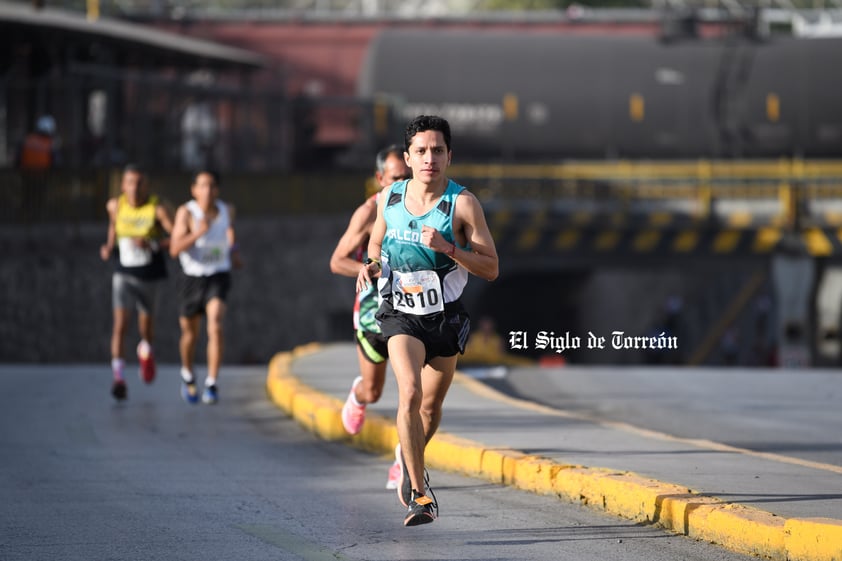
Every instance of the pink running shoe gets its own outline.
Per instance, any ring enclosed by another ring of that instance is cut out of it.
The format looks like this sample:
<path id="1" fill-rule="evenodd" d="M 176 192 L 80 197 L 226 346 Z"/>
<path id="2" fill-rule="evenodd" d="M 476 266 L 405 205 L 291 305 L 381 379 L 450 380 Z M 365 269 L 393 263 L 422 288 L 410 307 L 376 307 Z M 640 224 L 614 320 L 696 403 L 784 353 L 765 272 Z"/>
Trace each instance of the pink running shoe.
<path id="1" fill-rule="evenodd" d="M 388 479 L 386 485 L 386 489 L 393 490 L 397 489 L 400 485 L 402 473 L 402 466 L 400 460 L 400 445 L 398 444 L 396 448 L 396 458 L 389 470 L 388 475 Z"/>
<path id="2" fill-rule="evenodd" d="M 141 378 L 145 383 L 150 384 L 154 381 L 156 373 L 156 367 L 151 345 L 145 341 L 141 341 L 138 345 L 137 350 L 137 354 L 140 364 L 140 374 Z"/>
<path id="3" fill-rule="evenodd" d="M 344 428 L 350 435 L 356 435 L 361 429 L 365 420 L 366 405 L 359 405 L 355 403 L 355 389 L 358 384 L 362 382 L 362 377 L 357 377 L 354 381 L 350 392 L 342 409 L 341 416 Z"/>

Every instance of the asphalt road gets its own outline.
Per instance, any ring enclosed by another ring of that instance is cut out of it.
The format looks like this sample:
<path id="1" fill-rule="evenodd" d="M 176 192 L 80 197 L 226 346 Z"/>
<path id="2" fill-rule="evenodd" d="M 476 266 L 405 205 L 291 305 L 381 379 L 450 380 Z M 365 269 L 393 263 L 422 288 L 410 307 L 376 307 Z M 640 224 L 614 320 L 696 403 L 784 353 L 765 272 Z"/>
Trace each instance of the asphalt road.
<path id="1" fill-rule="evenodd" d="M 637 367 L 571 367 L 532 369 L 513 369 L 502 379 L 485 381 L 506 393 L 557 408 L 589 415 L 600 420 L 621 422 L 683 438 L 704 439 L 754 451 L 778 454 L 842 467 L 842 371 L 827 369 L 795 370 L 781 369 Z"/>
<path id="2" fill-rule="evenodd" d="M 200 560 L 204 561 L 441 560 L 727 560 L 748 559 L 721 548 L 553 499 L 445 473 L 432 472 L 442 516 L 434 524 L 410 529 L 401 526 L 403 511 L 392 492 L 383 488 L 390 459 L 357 451 L 340 443 L 321 442 L 288 419 L 265 396 L 265 367 L 227 367 L 224 374 L 218 406 L 188 405 L 178 399 L 177 368 L 164 366 L 152 387 L 130 378 L 128 403 L 115 404 L 108 394 L 108 366 L 28 366 L 0 365 L 0 558 L 4 561 Z"/>

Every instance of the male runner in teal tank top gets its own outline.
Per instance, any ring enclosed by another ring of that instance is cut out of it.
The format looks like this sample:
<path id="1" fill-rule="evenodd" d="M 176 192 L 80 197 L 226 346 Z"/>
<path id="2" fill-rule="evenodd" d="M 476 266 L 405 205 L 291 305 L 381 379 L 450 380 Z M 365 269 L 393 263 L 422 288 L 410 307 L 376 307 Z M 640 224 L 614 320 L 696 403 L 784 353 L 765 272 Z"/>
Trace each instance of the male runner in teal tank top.
<path id="1" fill-rule="evenodd" d="M 352 435 L 359 433 L 364 423 L 366 406 L 377 402 L 382 394 L 385 381 L 388 351 L 386 342 L 375 319 L 375 314 L 379 305 L 375 287 L 371 286 L 368 290 L 357 293 L 354 306 L 353 323 L 360 373 L 354 380 L 350 391 L 342 410 L 342 419 L 345 430 Z M 356 277 L 367 250 L 370 233 L 377 214 L 377 198 L 383 190 L 396 182 L 410 177 L 411 172 L 404 160 L 402 147 L 395 144 L 379 150 L 375 160 L 376 168 L 374 176 L 378 190 L 355 210 L 331 257 L 330 268 L 334 274 Z M 396 489 L 402 468 L 396 459 L 389 471 L 386 489 Z"/>
<path id="2" fill-rule="evenodd" d="M 424 449 L 437 430 L 441 418 L 443 402 L 454 375 L 458 354 L 464 351 L 470 324 L 460 298 L 469 273 L 490 281 L 498 276 L 498 255 L 479 201 L 471 192 L 447 178 L 446 171 L 452 158 L 450 126 L 446 120 L 433 116 L 419 116 L 409 123 L 405 132 L 405 160 L 412 170 L 412 179 L 394 184 L 381 195 L 368 249 L 369 260 L 360 269 L 357 280 L 357 291 L 367 289 L 376 277 L 382 301 L 376 317 L 387 340 L 389 355 L 398 385 L 399 398 L 396 422 L 403 460 L 403 477 L 398 489 L 399 499 L 408 508 L 403 523 L 410 526 L 432 522 L 437 514 L 437 504 L 429 497 L 424 475 Z"/>

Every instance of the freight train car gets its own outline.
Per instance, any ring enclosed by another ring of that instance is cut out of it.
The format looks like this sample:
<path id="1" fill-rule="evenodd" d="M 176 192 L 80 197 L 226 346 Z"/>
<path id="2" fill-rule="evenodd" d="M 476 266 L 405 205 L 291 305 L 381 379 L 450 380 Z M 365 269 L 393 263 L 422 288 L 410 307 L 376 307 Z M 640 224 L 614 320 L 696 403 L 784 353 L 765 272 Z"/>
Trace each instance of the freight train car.
<path id="1" fill-rule="evenodd" d="M 668 42 L 649 37 L 621 36 L 586 36 L 478 30 L 384 29 L 372 42 L 357 82 L 360 97 L 376 101 L 380 107 L 374 118 L 375 145 L 395 139 L 406 121 L 419 114 L 439 114 L 450 120 L 459 161 L 557 161 L 573 158 L 842 158 L 842 104 L 837 99 L 842 87 L 842 38 L 800 39 L 785 37 L 756 41 L 738 37 Z"/>

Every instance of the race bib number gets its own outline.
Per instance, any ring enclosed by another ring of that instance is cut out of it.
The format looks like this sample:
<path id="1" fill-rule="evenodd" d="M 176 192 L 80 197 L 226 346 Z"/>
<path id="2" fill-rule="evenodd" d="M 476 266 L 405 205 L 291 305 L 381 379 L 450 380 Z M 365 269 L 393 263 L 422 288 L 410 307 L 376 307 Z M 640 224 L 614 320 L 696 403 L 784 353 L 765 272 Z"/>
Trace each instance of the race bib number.
<path id="1" fill-rule="evenodd" d="M 214 265 L 223 262 L 227 256 L 228 244 L 216 244 L 214 245 L 205 245 L 199 248 L 198 260 L 205 265 Z"/>
<path id="2" fill-rule="evenodd" d="M 392 294 L 392 305 L 395 310 L 414 315 L 424 315 L 444 311 L 444 306 L 441 283 L 437 274 L 433 271 L 419 271 L 404 273 L 393 271 Z"/>
<path id="3" fill-rule="evenodd" d="M 134 239 L 130 238 L 121 238 L 118 240 L 119 254 L 119 259 L 122 266 L 127 267 L 138 267 L 150 264 L 152 260 L 152 252 L 150 248 L 137 245 Z"/>

